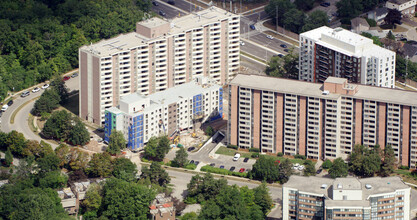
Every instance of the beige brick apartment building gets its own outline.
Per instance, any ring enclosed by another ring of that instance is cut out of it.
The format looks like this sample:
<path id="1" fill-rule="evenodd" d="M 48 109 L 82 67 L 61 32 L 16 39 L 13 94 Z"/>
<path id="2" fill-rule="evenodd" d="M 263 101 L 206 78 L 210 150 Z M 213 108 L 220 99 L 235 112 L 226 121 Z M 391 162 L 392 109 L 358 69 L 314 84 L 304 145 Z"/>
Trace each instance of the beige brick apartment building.
<path id="1" fill-rule="evenodd" d="M 387 219 L 406 220 L 410 219 L 410 194 L 411 188 L 404 183 L 399 177 L 387 177 L 385 178 L 377 177 L 358 179 L 353 177 L 332 179 L 311 176 L 307 177 L 292 175 L 288 182 L 283 185 L 283 199 L 282 203 L 283 219 L 315 219 L 338 220 Z"/>
<path id="2" fill-rule="evenodd" d="M 260 148 L 262 152 L 269 152 L 273 153 L 282 152 L 287 155 L 301 154 L 313 159 L 323 158 L 334 159 L 338 157 L 347 158 L 355 144 L 360 144 L 371 146 L 378 144 L 383 148 L 387 145 L 392 145 L 398 160 L 404 165 L 415 168 L 417 160 L 417 93 L 408 91 L 355 84 L 348 84 L 346 79 L 330 77 L 323 83 L 312 83 L 264 76 L 246 75 L 239 74 L 231 82 L 229 88 L 229 104 L 228 143 L 244 148 Z"/>
<path id="3" fill-rule="evenodd" d="M 102 124 L 104 120 L 104 110 L 112 107 L 117 106 L 121 96 L 137 92 L 146 95 L 165 90 L 171 87 L 189 82 L 197 76 L 208 76 L 223 84 L 232 79 L 239 69 L 240 33 L 239 25 L 240 16 L 215 7 L 211 7 L 195 14 L 191 14 L 168 21 L 156 17 L 137 23 L 136 32 L 128 33 L 90 45 L 83 46 L 79 49 L 80 85 L 80 117 L 97 124 Z"/>

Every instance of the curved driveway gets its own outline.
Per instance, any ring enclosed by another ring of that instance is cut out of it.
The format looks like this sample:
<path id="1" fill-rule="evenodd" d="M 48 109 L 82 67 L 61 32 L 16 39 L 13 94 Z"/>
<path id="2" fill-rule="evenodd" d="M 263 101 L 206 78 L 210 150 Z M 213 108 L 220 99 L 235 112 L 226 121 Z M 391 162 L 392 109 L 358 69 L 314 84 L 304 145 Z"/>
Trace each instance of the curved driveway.
<path id="1" fill-rule="evenodd" d="M 27 140 L 32 140 L 41 141 L 42 139 L 39 135 L 35 134 L 30 128 L 28 124 L 28 120 L 29 114 L 35 103 L 35 99 L 39 97 L 44 91 L 42 88 L 40 92 L 34 93 L 31 92 L 29 96 L 25 97 L 24 98 L 20 97 L 20 93 L 14 95 L 14 103 L 5 111 L 1 117 L 0 130 L 7 133 L 13 130 L 15 130 L 23 134 Z M 70 91 L 79 89 L 79 78 L 77 77 L 75 78 L 71 78 L 65 82 Z M 15 116 L 14 122 L 12 125 L 10 122 L 11 115 L 18 109 L 16 108 L 26 103 L 28 103 L 20 109 Z M 69 75 L 79 70 L 77 69 L 72 71 L 71 71 L 64 75 Z M 58 145 L 48 142 L 54 148 Z M 31 91 L 34 87 L 27 89 L 27 91 Z M 42 84 L 38 85 L 39 88 Z"/>

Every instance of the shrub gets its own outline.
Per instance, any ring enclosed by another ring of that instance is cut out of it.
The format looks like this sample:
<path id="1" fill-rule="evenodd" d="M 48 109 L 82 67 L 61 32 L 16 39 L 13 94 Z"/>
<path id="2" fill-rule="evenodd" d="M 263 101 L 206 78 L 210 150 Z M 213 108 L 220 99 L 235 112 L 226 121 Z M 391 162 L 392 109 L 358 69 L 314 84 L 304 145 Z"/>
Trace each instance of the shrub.
<path id="1" fill-rule="evenodd" d="M 405 170 L 409 170 L 409 167 L 407 166 L 402 165 L 398 167 L 400 168 L 399 169 Z"/>
<path id="2" fill-rule="evenodd" d="M 195 197 L 187 197 L 184 201 L 184 203 L 189 204 L 196 204 L 197 202 Z"/>
<path id="3" fill-rule="evenodd" d="M 232 172 L 232 175 L 235 176 L 242 177 L 243 178 L 247 178 L 248 174 L 247 172 L 239 173 L 241 172 Z"/>
<path id="4" fill-rule="evenodd" d="M 324 169 L 330 169 L 332 166 L 332 162 L 328 159 L 327 159 L 323 162 L 322 167 Z"/>
<path id="5" fill-rule="evenodd" d="M 371 26 L 369 27 L 376 27 L 377 24 L 375 20 L 371 19 L 368 19 L 366 18 L 367 23 Z"/>
<path id="6" fill-rule="evenodd" d="M 305 157 L 307 156 L 303 155 L 296 154 L 294 157 L 294 158 L 299 159 L 305 160 L 307 158 Z"/>
<path id="7" fill-rule="evenodd" d="M 252 153 L 251 156 L 253 158 L 259 158 L 259 155 L 261 154 L 257 153 Z"/>
<path id="8" fill-rule="evenodd" d="M 238 146 L 234 145 L 227 145 L 227 148 L 229 148 L 237 150 L 238 148 Z"/>
<path id="9" fill-rule="evenodd" d="M 197 166 L 194 164 L 188 163 L 190 164 L 188 164 L 183 168 L 191 170 L 195 170 Z"/>
<path id="10" fill-rule="evenodd" d="M 250 148 L 249 151 L 252 152 L 260 152 L 260 149 L 258 148 Z"/>
<path id="11" fill-rule="evenodd" d="M 277 155 L 278 157 L 282 157 L 284 154 L 282 152 L 278 152 Z"/>

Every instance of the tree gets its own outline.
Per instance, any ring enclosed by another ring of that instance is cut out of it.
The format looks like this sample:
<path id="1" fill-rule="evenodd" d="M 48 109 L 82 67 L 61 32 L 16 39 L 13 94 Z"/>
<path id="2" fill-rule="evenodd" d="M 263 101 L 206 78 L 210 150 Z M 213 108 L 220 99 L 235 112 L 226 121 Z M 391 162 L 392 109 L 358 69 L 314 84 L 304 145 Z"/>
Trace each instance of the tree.
<path id="1" fill-rule="evenodd" d="M 333 178 L 346 177 L 348 174 L 348 166 L 344 161 L 342 158 L 336 158 L 333 162 L 332 167 L 329 169 L 329 173 L 332 179 Z"/>
<path id="2" fill-rule="evenodd" d="M 286 12 L 296 7 L 295 6 L 290 0 L 271 0 L 265 8 L 265 12 L 271 17 L 275 25 L 276 21 L 276 17 L 278 14 L 278 24 L 282 26 L 284 16 L 285 12 Z"/>
<path id="3" fill-rule="evenodd" d="M 362 145 L 355 145 L 353 150 L 351 154 L 348 159 L 349 163 L 349 170 L 356 174 L 355 175 L 363 177 L 371 177 L 377 172 L 380 170 L 381 162 L 380 154 L 380 150 L 378 145 L 369 149 L 366 147 Z"/>
<path id="4" fill-rule="evenodd" d="M 38 181 L 39 187 L 43 188 L 47 188 L 58 189 L 66 186 L 68 181 L 68 176 L 67 176 L 59 171 L 53 171 L 42 174 L 38 177 Z"/>
<path id="5" fill-rule="evenodd" d="M 213 136 L 215 132 L 211 126 L 208 126 L 205 131 L 205 133 L 206 135 L 211 137 L 212 136 Z"/>
<path id="6" fill-rule="evenodd" d="M 122 132 L 120 131 L 112 130 L 109 138 L 109 142 L 108 146 L 106 150 L 107 152 L 113 155 L 116 155 L 120 153 L 121 149 L 124 149 L 126 146 L 126 141 Z"/>
<path id="7" fill-rule="evenodd" d="M 84 199 L 81 204 L 83 208 L 84 206 L 85 212 L 94 212 L 96 216 L 97 214 L 97 213 L 102 203 L 103 191 L 102 193 L 103 187 L 101 184 L 93 183 L 88 187 L 88 189 L 85 195 L 85 199 Z"/>
<path id="8" fill-rule="evenodd" d="M 273 204 L 273 201 L 269 193 L 269 189 L 268 189 L 266 184 L 264 183 L 253 189 L 254 193 L 254 203 L 260 207 L 264 215 L 266 215 L 269 211 L 271 208 Z"/>
<path id="9" fill-rule="evenodd" d="M 391 145 L 387 145 L 384 149 L 384 159 L 382 163 L 380 174 L 385 177 L 390 175 L 390 174 L 394 172 L 394 168 L 396 161 L 395 154 L 393 149 Z"/>
<path id="10" fill-rule="evenodd" d="M 148 178 L 152 184 L 157 184 L 161 186 L 165 186 L 170 182 L 170 178 L 167 172 L 163 169 L 159 163 L 153 162 L 152 162 L 149 168 L 145 166 L 143 168 L 142 166 L 142 171 L 141 178 Z"/>
<path id="11" fill-rule="evenodd" d="M 291 31 L 295 33 L 300 33 L 304 24 L 305 20 L 305 16 L 304 12 L 301 11 L 294 8 L 292 9 L 291 9 L 284 14 L 284 18 L 283 25 L 285 28 L 286 29 Z"/>
<path id="12" fill-rule="evenodd" d="M 137 165 L 135 164 L 130 160 L 126 158 L 116 158 L 113 162 L 113 171 L 112 173 L 114 177 L 125 180 L 126 181 L 133 181 L 137 172 Z"/>
<path id="13" fill-rule="evenodd" d="M 165 136 L 157 138 L 155 137 L 150 138 L 147 144 L 144 149 L 144 157 L 150 160 L 161 161 L 164 159 L 165 155 L 169 152 L 170 148 L 169 139 Z"/>
<path id="14" fill-rule="evenodd" d="M 207 173 L 202 176 L 198 175 L 193 176 L 189 183 L 187 185 L 187 189 L 188 193 L 187 198 L 192 198 L 196 199 L 196 201 L 201 203 L 202 202 L 213 199 L 218 195 L 223 188 L 227 187 L 227 180 L 223 179 L 214 179 L 213 175 L 209 173 Z"/>
<path id="15" fill-rule="evenodd" d="M 324 169 L 330 169 L 332 166 L 332 161 L 328 159 L 327 159 L 323 162 L 322 167 Z"/>
<path id="16" fill-rule="evenodd" d="M 299 10 L 308 11 L 312 9 L 314 5 L 315 0 L 295 0 L 294 3 Z"/>
<path id="17" fill-rule="evenodd" d="M 280 178 L 279 179 L 280 173 L 279 167 L 276 163 L 275 165 L 275 160 L 272 158 L 261 155 L 258 160 L 254 164 L 252 169 L 249 173 L 250 178 L 270 182 L 278 181 Z"/>
<path id="18" fill-rule="evenodd" d="M 184 147 L 180 147 L 178 151 L 177 150 L 176 155 L 173 161 L 172 160 L 173 165 L 179 167 L 183 167 L 188 164 L 188 154 Z"/>
<path id="19" fill-rule="evenodd" d="M 329 19 L 326 13 L 322 11 L 318 10 L 311 12 L 310 15 L 305 19 L 305 23 L 303 27 L 302 28 L 302 32 L 305 32 L 310 30 L 315 29 L 322 26 L 328 26 L 328 19 Z"/>
<path id="20" fill-rule="evenodd" d="M 279 180 L 281 184 L 286 183 L 289 179 L 289 178 L 293 173 L 292 167 L 294 166 L 292 165 L 291 161 L 287 158 L 280 163 L 279 168 Z"/>
<path id="21" fill-rule="evenodd" d="M 386 36 L 386 38 L 390 39 L 391 40 L 396 40 L 396 38 L 392 32 L 391 29 Z"/>
<path id="22" fill-rule="evenodd" d="M 69 94 L 68 88 L 67 87 L 65 83 L 61 78 L 62 77 L 57 77 L 53 79 L 52 84 L 54 84 L 53 89 L 54 90 L 58 93 L 60 100 L 59 104 L 64 104 L 68 102 Z"/>
<path id="23" fill-rule="evenodd" d="M 22 184 L 8 184 L 0 188 L 0 218 L 5 219 L 62 219 L 67 217 L 59 199 L 57 192 L 49 188 L 44 189 L 36 187 L 35 188 Z"/>
<path id="24" fill-rule="evenodd" d="M 13 156 L 10 150 L 8 149 L 5 154 L 5 163 L 7 167 L 11 166 L 13 163 Z"/>
<path id="25" fill-rule="evenodd" d="M 35 103 L 32 112 L 32 114 L 39 116 L 43 113 L 50 113 L 59 106 L 59 103 L 61 99 L 58 93 L 55 89 L 46 89 L 46 90 Z"/>
<path id="26" fill-rule="evenodd" d="M 73 145 L 85 145 L 90 140 L 90 136 L 88 131 L 83 123 L 78 118 L 74 117 L 73 118 L 73 123 L 75 123 L 69 133 L 68 142 L 72 144 Z"/>
<path id="27" fill-rule="evenodd" d="M 47 143 L 42 140 L 40 143 L 36 141 L 32 140 L 31 140 L 27 142 L 27 145 L 23 152 L 24 155 L 27 156 L 32 155 L 36 157 L 34 158 L 38 158 L 45 157 L 46 155 L 54 153 L 54 152 L 50 144 Z"/>
<path id="28" fill-rule="evenodd" d="M 379 46 L 383 47 L 385 45 L 380 41 L 379 37 L 375 36 L 372 35 L 366 32 L 363 32 L 361 35 L 371 39 L 373 40 L 373 43 Z"/>
<path id="29" fill-rule="evenodd" d="M 396 9 L 389 9 L 388 13 L 384 19 L 385 24 L 391 25 L 393 28 L 394 29 L 396 24 L 401 24 L 402 15 L 401 12 Z"/>
<path id="30" fill-rule="evenodd" d="M 298 79 L 298 56 L 294 51 L 293 49 L 290 49 L 290 52 L 282 58 L 278 57 L 272 57 L 266 68 L 265 73 L 270 76 L 287 78 L 292 79 Z"/>
<path id="31" fill-rule="evenodd" d="M 102 204 L 100 210 L 102 210 L 101 216 L 106 217 L 110 219 L 146 219 L 149 212 L 149 206 L 151 202 L 155 197 L 155 192 L 151 189 L 146 186 L 137 183 L 131 182 L 126 182 L 126 181 L 114 178 L 109 178 L 106 182 L 103 188 L 103 195 Z"/>
<path id="32" fill-rule="evenodd" d="M 40 173 L 46 173 L 51 171 L 55 171 L 59 169 L 60 160 L 58 156 L 57 156 L 53 153 L 51 153 L 43 157 L 37 159 L 36 161 Z"/>
<path id="33" fill-rule="evenodd" d="M 70 133 L 72 128 L 71 117 L 72 119 L 71 114 L 64 110 L 60 110 L 62 111 L 57 111 L 53 112 L 51 116 L 46 122 L 42 130 L 43 135 L 47 137 L 48 138 L 53 138 L 55 139 L 64 141 L 68 139 Z"/>
<path id="34" fill-rule="evenodd" d="M 303 172 L 304 176 L 312 176 L 316 175 L 316 170 L 314 165 L 312 161 L 308 160 L 307 160 L 304 162 L 305 168 Z"/>
<path id="35" fill-rule="evenodd" d="M 16 132 L 18 131 L 12 130 L 8 135 L 7 139 L 5 140 L 5 144 L 12 153 L 14 155 L 18 157 L 24 156 L 23 155 L 24 150 L 27 146 L 27 142 L 25 138 L 22 133 Z"/>
<path id="36" fill-rule="evenodd" d="M 113 169 L 111 157 L 108 153 L 104 152 L 105 153 L 97 153 L 93 155 L 92 159 L 88 162 L 88 166 L 86 170 L 87 174 L 91 177 L 107 177 L 112 173 Z"/>
<path id="37" fill-rule="evenodd" d="M 351 21 L 349 20 L 351 19 L 358 16 L 364 9 L 364 5 L 362 4 L 362 0 L 340 0 L 340 1 L 336 3 L 338 16 L 341 18 L 343 18 L 347 21 Z"/>
<path id="38" fill-rule="evenodd" d="M 209 201 L 205 203 L 205 204 L 202 208 L 198 217 L 198 219 L 203 220 L 220 219 L 221 209 L 217 203 L 213 200 L 209 200 Z"/>

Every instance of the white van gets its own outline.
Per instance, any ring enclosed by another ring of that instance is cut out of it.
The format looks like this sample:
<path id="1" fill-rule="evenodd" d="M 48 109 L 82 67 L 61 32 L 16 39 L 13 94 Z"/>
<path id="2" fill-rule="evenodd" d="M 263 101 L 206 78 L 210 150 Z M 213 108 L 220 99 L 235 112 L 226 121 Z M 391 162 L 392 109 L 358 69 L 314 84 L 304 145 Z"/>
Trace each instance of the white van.
<path id="1" fill-rule="evenodd" d="M 238 152 L 237 155 L 236 153 L 233 159 L 233 161 L 237 161 L 240 157 L 241 156 Z"/>
<path id="2" fill-rule="evenodd" d="M 3 112 L 7 110 L 9 106 L 6 104 L 2 106 L 1 111 L 3 111 Z"/>

